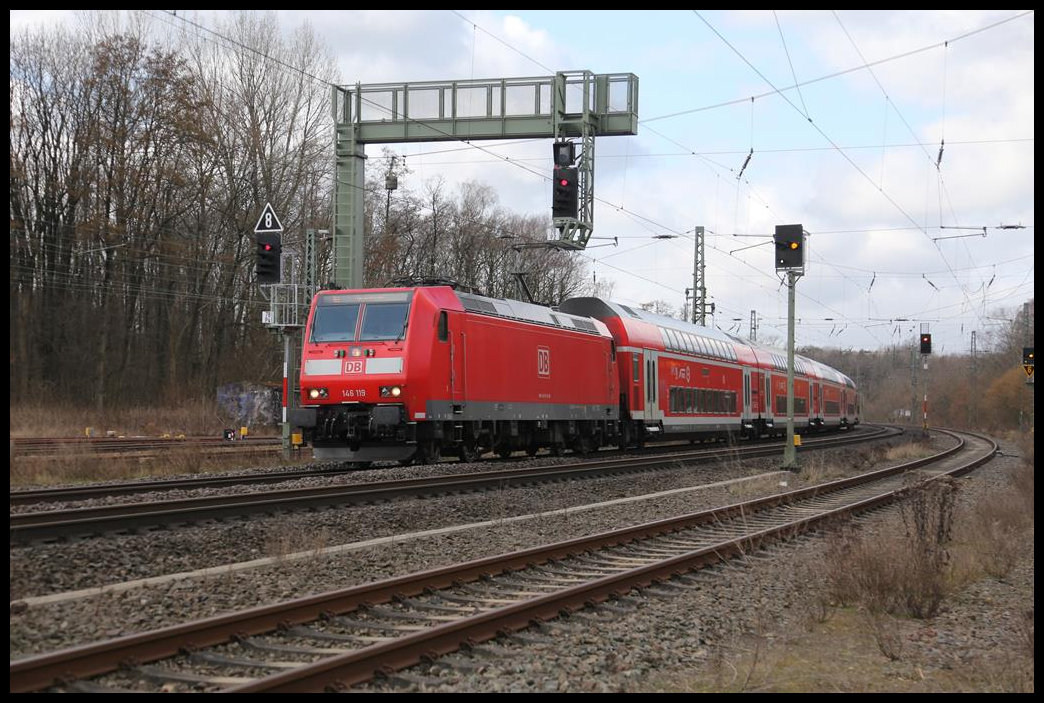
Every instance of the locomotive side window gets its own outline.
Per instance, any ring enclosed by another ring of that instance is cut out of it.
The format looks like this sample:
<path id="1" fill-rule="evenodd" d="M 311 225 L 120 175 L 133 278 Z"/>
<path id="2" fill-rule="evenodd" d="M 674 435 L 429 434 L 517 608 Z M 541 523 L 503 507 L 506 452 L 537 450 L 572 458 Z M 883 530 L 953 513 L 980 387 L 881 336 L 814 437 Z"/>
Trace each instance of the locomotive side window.
<path id="1" fill-rule="evenodd" d="M 448 320 L 448 316 L 446 311 L 440 311 L 437 326 L 438 341 L 447 341 L 449 337 Z"/>

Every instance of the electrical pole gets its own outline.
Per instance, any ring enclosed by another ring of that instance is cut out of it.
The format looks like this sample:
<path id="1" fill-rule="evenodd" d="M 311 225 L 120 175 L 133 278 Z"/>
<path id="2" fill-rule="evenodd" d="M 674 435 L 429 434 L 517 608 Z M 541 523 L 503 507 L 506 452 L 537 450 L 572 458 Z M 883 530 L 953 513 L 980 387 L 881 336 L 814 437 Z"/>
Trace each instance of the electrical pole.
<path id="1" fill-rule="evenodd" d="M 707 295 L 705 275 L 704 226 L 697 226 L 694 231 L 695 235 L 695 252 L 693 286 L 692 323 L 702 326 L 706 326 L 706 315 L 709 311 L 713 315 L 715 307 L 713 303 L 708 304 L 706 300 Z"/>
<path id="2" fill-rule="evenodd" d="M 970 355 L 971 377 L 971 395 L 969 399 L 969 412 L 968 423 L 970 430 L 976 427 L 978 418 L 977 413 L 977 379 L 976 356 L 976 331 L 971 331 Z"/>
<path id="3" fill-rule="evenodd" d="M 910 364 L 911 374 L 910 378 L 911 386 L 911 393 L 908 424 L 913 424 L 914 411 L 917 406 L 917 366 L 916 347 L 912 346 L 910 352 Z"/>
<path id="4" fill-rule="evenodd" d="M 1023 317 L 1022 321 L 1024 330 L 1024 344 L 1028 345 L 1030 338 L 1029 311 L 1029 302 L 1023 304 Z M 1025 398 L 1020 393 L 1019 424 L 1020 433 L 1025 431 Z"/>
<path id="5" fill-rule="evenodd" d="M 1035 404 L 1035 398 L 1033 394 L 1034 380 L 1032 375 L 1033 369 L 1032 326 L 1030 322 L 1030 305 L 1027 301 L 1023 307 L 1024 343 L 1023 355 L 1024 367 L 1028 375 L 1027 382 L 1029 389 L 1029 417 L 1031 426 L 1034 422 Z M 1025 418 L 1025 398 L 1020 394 L 1020 407 L 1019 420 L 1020 432 L 1025 432 L 1026 427 Z M 1029 363 L 1027 369 L 1027 360 Z"/>

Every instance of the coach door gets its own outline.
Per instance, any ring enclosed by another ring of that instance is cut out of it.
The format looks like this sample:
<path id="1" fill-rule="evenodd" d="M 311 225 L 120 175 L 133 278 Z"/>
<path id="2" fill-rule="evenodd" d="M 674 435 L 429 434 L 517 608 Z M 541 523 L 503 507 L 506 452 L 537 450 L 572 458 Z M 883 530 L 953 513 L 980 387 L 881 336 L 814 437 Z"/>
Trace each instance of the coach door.
<path id="1" fill-rule="evenodd" d="M 751 369 L 743 369 L 743 419 L 745 420 L 750 418 L 754 415 L 751 404 Z"/>
<path id="2" fill-rule="evenodd" d="M 764 391 L 763 402 L 764 412 L 766 419 L 773 420 L 775 415 L 774 400 L 772 393 L 772 374 L 768 372 L 763 373 L 764 383 Z"/>
<path id="3" fill-rule="evenodd" d="M 646 410 L 645 417 L 647 421 L 655 422 L 663 419 L 663 414 L 659 406 L 658 387 L 658 355 L 656 351 L 646 349 L 644 353 L 645 369 L 645 400 Z"/>
<path id="4" fill-rule="evenodd" d="M 763 407 L 759 401 L 762 378 L 762 374 L 755 370 L 746 369 L 745 373 L 747 377 L 745 381 L 746 386 L 749 387 L 750 402 L 748 409 L 749 415 L 752 419 L 763 412 Z"/>

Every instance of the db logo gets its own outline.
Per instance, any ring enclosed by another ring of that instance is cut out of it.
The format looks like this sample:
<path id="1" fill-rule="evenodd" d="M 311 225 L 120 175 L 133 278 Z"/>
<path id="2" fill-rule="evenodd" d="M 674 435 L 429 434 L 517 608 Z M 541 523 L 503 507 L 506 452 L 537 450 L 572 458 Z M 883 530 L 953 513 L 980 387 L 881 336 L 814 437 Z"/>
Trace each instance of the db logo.
<path id="1" fill-rule="evenodd" d="M 537 352 L 537 367 L 538 375 L 544 377 L 550 377 L 550 350 L 545 347 L 538 347 Z"/>

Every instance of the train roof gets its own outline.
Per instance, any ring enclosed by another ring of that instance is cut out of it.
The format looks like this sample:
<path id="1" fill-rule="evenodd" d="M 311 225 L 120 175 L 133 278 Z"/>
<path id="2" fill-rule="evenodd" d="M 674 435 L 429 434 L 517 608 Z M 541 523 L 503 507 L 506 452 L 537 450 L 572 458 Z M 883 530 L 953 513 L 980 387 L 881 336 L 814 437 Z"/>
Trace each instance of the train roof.
<path id="1" fill-rule="evenodd" d="M 580 297 L 566 300 L 558 307 L 572 313 L 603 319 L 607 317 L 618 317 L 625 320 L 629 318 L 639 320 L 660 327 L 693 333 L 724 342 L 731 342 L 735 341 L 731 336 L 718 329 L 700 326 L 686 321 L 634 308 L 620 303 L 616 303 L 592 297 Z"/>
<path id="2" fill-rule="evenodd" d="M 563 302 L 560 308 L 576 314 L 586 315 L 600 319 L 617 317 L 623 320 L 634 319 L 655 325 L 660 328 L 690 333 L 735 345 L 748 347 L 757 354 L 768 358 L 774 368 L 785 372 L 787 368 L 786 351 L 772 348 L 754 341 L 713 328 L 696 324 L 594 297 L 577 297 Z M 795 354 L 796 366 L 802 373 L 854 388 L 855 384 L 848 376 L 820 362 Z"/>
<path id="3" fill-rule="evenodd" d="M 606 326 L 600 320 L 556 310 L 546 306 L 514 300 L 493 298 L 480 295 L 470 290 L 466 292 L 454 284 L 447 282 L 424 281 L 424 283 L 377 288 L 319 290 L 316 299 L 318 304 L 322 305 L 321 296 L 347 296 L 357 299 L 365 297 L 382 296 L 382 301 L 390 294 L 407 295 L 423 291 L 435 291 L 455 297 L 465 311 L 509 319 L 517 320 L 605 337 L 611 336 Z"/>
<path id="4" fill-rule="evenodd" d="M 806 374 L 853 388 L 855 388 L 854 382 L 845 374 L 823 363 L 802 355 L 795 353 L 795 365 Z M 787 368 L 787 351 L 771 347 L 730 333 L 725 333 L 738 343 L 748 346 L 756 353 L 768 355 L 775 369 L 786 372 Z"/>
<path id="5" fill-rule="evenodd" d="M 471 293 L 458 291 L 454 292 L 466 311 L 524 321 L 602 336 L 609 336 L 608 329 L 600 321 L 584 316 L 560 311 L 541 305 L 514 300 L 490 298 Z"/>

